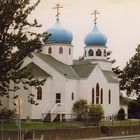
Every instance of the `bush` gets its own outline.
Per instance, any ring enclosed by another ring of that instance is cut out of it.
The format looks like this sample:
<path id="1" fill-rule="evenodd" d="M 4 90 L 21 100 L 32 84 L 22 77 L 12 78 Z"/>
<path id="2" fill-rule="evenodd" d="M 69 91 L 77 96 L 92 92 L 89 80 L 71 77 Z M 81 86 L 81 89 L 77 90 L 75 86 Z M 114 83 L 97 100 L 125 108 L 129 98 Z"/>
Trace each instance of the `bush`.
<path id="1" fill-rule="evenodd" d="M 96 105 L 92 104 L 91 106 L 90 104 L 89 111 L 89 121 L 93 123 L 95 125 L 99 125 L 100 122 L 104 116 L 104 111 L 102 106 L 100 105 Z"/>
<path id="2" fill-rule="evenodd" d="M 81 118 L 83 113 L 87 111 L 88 106 L 87 105 L 87 101 L 83 99 L 81 99 L 77 101 L 73 104 L 73 111 L 77 113 L 78 115 L 78 120 L 79 120 L 83 119 Z"/>
<path id="3" fill-rule="evenodd" d="M 118 111 L 117 120 L 125 120 L 125 112 L 123 108 L 122 108 Z"/>
<path id="4" fill-rule="evenodd" d="M 15 112 L 16 111 L 12 110 L 6 108 L 3 108 L 0 112 L 0 119 L 11 119 L 15 117 L 16 115 L 15 116 Z"/>

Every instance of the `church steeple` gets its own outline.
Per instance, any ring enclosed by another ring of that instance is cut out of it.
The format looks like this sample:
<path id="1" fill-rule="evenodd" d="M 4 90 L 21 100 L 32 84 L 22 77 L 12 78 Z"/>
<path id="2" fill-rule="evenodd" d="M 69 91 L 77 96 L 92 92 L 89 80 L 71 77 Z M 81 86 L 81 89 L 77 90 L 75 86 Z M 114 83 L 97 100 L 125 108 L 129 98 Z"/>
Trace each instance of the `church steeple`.
<path id="1" fill-rule="evenodd" d="M 49 36 L 44 36 L 43 41 L 45 45 L 42 52 L 46 54 L 50 55 L 59 61 L 60 61 L 66 64 L 71 65 L 73 64 L 73 47 L 71 43 L 72 43 L 73 37 L 72 33 L 61 25 L 60 20 L 59 22 L 60 16 L 60 9 L 64 8 L 58 2 L 55 7 L 52 8 L 56 10 L 56 21 L 54 25 L 50 28 L 47 29 L 46 32 L 51 35 Z"/>
<path id="2" fill-rule="evenodd" d="M 107 49 L 106 44 L 107 40 L 106 36 L 103 35 L 99 30 L 97 26 L 97 14 L 99 14 L 101 13 L 96 10 L 95 9 L 93 13 L 90 14 L 94 15 L 94 27 L 92 31 L 86 35 L 86 36 L 84 40 L 86 46 L 85 49 L 85 59 L 92 59 L 90 60 L 97 59 L 106 59 L 106 47 Z"/>

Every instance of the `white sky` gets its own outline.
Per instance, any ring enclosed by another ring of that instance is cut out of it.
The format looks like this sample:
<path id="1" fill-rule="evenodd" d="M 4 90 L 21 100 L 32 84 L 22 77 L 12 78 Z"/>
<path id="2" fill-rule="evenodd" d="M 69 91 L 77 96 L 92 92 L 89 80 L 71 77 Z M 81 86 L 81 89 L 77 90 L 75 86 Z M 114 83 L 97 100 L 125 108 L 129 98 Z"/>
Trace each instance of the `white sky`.
<path id="1" fill-rule="evenodd" d="M 63 9 L 61 9 L 60 21 L 62 25 L 73 33 L 73 40 L 72 44 L 74 45 L 74 58 L 77 59 L 78 57 L 83 55 L 84 51 L 84 46 L 85 46 L 83 41 L 85 36 L 92 30 L 94 24 L 93 21 L 93 17 L 91 14 L 95 9 L 101 13 L 102 14 L 98 15 L 97 25 L 99 29 L 108 39 L 107 46 L 108 46 L 108 50 L 112 50 L 112 52 L 113 52 L 111 57 L 117 60 L 118 61 L 114 64 L 121 67 L 120 68 L 124 67 L 126 63 L 129 59 L 131 57 L 135 54 L 135 49 L 140 42 L 140 0 L 41 0 L 40 4 L 39 5 L 36 9 L 31 16 L 37 18 L 38 22 L 42 24 L 42 26 L 39 30 L 39 32 L 43 32 L 47 30 L 47 28 L 48 28 L 52 27 L 55 22 L 56 16 L 55 18 L 56 12 L 56 11 L 52 9 L 57 3 L 60 3 L 63 7 Z"/>

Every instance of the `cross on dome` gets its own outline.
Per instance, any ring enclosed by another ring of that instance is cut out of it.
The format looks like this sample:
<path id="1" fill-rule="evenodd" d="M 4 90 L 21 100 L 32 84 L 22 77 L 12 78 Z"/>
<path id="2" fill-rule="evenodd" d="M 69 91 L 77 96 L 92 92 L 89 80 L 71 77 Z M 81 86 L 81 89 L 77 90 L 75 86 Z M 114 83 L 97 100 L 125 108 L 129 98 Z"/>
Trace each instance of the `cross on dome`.
<path id="1" fill-rule="evenodd" d="M 57 15 L 56 13 L 57 21 L 59 21 L 59 17 L 60 13 L 59 10 L 64 7 L 62 6 L 58 3 L 55 5 L 57 6 L 52 8 L 55 9 L 56 9 Z"/>
<path id="2" fill-rule="evenodd" d="M 96 10 L 95 9 L 93 13 L 90 14 L 93 15 L 94 15 L 94 24 L 98 23 L 96 22 L 98 18 L 97 19 L 97 14 L 99 14 L 101 13 Z"/>

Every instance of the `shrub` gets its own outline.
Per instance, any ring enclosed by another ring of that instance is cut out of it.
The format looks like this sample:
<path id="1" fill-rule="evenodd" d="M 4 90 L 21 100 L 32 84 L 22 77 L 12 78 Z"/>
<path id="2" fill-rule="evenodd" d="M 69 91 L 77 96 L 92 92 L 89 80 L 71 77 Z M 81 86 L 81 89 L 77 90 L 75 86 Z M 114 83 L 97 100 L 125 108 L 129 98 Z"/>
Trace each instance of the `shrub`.
<path id="1" fill-rule="evenodd" d="M 73 111 L 77 113 L 78 115 L 78 120 L 80 120 L 83 113 L 87 111 L 88 106 L 87 105 L 87 101 L 83 99 L 81 99 L 77 101 L 73 104 Z"/>
<path id="2" fill-rule="evenodd" d="M 15 112 L 16 111 L 12 110 L 6 108 L 3 108 L 0 112 L 0 119 L 11 119 L 15 117 Z"/>
<path id="3" fill-rule="evenodd" d="M 121 109 L 118 111 L 117 119 L 120 120 L 125 120 L 125 112 L 123 108 L 119 108 Z"/>
<path id="4" fill-rule="evenodd" d="M 89 121 L 93 123 L 95 125 L 99 125 L 100 122 L 104 116 L 104 111 L 102 106 L 101 105 L 97 105 L 91 104 L 89 108 Z"/>

